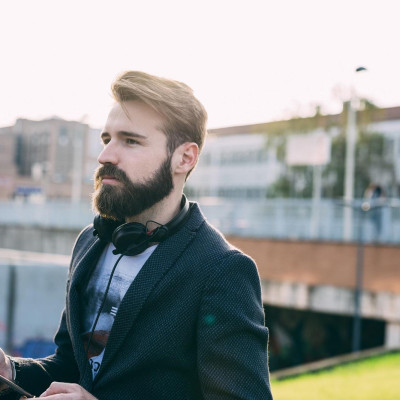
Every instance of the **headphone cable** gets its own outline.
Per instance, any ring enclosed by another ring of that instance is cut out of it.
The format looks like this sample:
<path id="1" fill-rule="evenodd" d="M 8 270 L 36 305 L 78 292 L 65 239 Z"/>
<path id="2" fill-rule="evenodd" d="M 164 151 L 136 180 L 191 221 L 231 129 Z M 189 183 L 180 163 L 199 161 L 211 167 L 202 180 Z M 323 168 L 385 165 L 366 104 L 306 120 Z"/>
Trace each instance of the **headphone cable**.
<path id="1" fill-rule="evenodd" d="M 100 307 L 98 311 L 92 328 L 90 334 L 87 345 L 86 352 L 85 368 L 82 374 L 82 380 L 85 378 L 87 367 L 89 364 L 89 353 L 91 344 L 95 330 L 96 327 L 100 316 L 105 304 L 108 294 L 113 276 L 115 272 L 117 265 L 124 255 L 122 253 L 115 263 L 111 272 L 103 298 Z"/>

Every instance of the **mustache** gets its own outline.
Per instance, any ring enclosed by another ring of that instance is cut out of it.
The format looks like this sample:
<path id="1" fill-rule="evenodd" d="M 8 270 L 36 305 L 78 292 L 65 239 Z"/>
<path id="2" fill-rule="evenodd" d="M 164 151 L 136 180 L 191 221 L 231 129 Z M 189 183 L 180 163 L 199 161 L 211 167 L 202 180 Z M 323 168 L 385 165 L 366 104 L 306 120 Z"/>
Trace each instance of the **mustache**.
<path id="1" fill-rule="evenodd" d="M 114 178 L 120 181 L 125 183 L 130 182 L 130 180 L 124 171 L 120 170 L 119 168 L 112 164 L 105 164 L 100 166 L 96 169 L 95 176 L 95 181 L 97 184 L 101 183 L 102 178 L 105 176 Z"/>

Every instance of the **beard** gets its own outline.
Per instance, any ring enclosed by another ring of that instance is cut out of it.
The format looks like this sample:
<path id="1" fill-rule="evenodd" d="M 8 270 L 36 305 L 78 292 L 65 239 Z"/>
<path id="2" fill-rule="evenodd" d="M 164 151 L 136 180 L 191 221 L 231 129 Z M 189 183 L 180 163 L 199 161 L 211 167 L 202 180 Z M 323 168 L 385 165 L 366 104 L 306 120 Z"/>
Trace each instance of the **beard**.
<path id="1" fill-rule="evenodd" d="M 154 173 L 152 177 L 140 183 L 133 183 L 125 173 L 114 165 L 108 163 L 98 167 L 94 176 L 94 185 L 95 191 L 92 196 L 92 208 L 103 217 L 114 220 L 123 221 L 127 218 L 137 216 L 157 203 L 169 195 L 174 188 L 171 169 L 171 156 L 168 155 L 166 159 Z M 102 185 L 102 176 L 110 176 L 117 179 L 121 184 L 116 185 Z"/>

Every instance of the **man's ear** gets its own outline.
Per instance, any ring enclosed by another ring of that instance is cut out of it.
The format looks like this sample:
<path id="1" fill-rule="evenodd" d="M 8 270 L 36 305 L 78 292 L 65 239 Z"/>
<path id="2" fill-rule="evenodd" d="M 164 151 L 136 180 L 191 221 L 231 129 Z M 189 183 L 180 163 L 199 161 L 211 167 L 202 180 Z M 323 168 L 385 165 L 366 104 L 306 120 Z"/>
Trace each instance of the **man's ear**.
<path id="1" fill-rule="evenodd" d="M 175 149 L 172 160 L 172 164 L 173 172 L 177 174 L 183 174 L 186 176 L 188 172 L 192 170 L 195 166 L 197 162 L 199 154 L 199 149 L 197 144 L 193 142 L 186 142 Z"/>

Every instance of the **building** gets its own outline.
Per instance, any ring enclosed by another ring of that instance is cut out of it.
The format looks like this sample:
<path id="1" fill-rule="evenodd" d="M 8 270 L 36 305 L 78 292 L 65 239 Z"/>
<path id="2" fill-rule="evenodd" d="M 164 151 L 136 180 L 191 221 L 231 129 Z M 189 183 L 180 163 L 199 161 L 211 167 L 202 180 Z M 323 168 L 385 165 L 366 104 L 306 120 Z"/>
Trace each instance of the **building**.
<path id="1" fill-rule="evenodd" d="M 317 115 L 307 118 L 294 118 L 290 120 L 215 129 L 211 129 L 198 165 L 188 181 L 186 192 L 193 198 L 210 198 L 260 200 L 267 198 L 312 198 L 314 187 L 314 171 L 312 166 L 291 166 L 287 164 L 286 151 L 291 137 L 321 133 L 327 136 L 331 142 L 331 161 L 322 167 L 321 197 L 326 198 L 343 198 L 343 185 L 346 123 L 347 115 L 344 111 L 336 115 Z M 76 201 L 82 198 L 89 198 L 93 185 L 93 172 L 97 166 L 97 157 L 100 151 L 99 130 L 90 128 L 87 124 L 75 121 L 66 121 L 56 117 L 38 121 L 19 118 L 13 126 L 0 129 L 3 140 L 0 148 L 2 168 L 0 178 L 0 198 L 20 197 L 69 198 Z M 379 183 L 384 189 L 386 196 L 396 197 L 399 193 L 400 175 L 400 107 L 379 109 L 370 107 L 358 112 L 357 118 L 360 135 L 357 151 L 357 164 L 355 188 L 355 197 L 361 198 L 370 183 Z"/>
<path id="2" fill-rule="evenodd" d="M 13 127 L 2 128 L 0 133 L 5 139 L 0 150 L 7 153 L 0 161 L 6 166 L 7 176 L 2 177 L 0 181 L 0 198 L 25 198 L 29 197 L 42 198 L 70 198 L 74 201 L 78 201 L 82 196 L 89 197 L 93 187 L 92 178 L 98 152 L 98 130 L 92 129 L 86 124 L 75 121 L 68 121 L 54 117 L 44 120 L 36 121 L 25 119 L 18 119 Z"/>
<path id="3" fill-rule="evenodd" d="M 197 168 L 190 178 L 187 187 L 188 193 L 198 198 L 210 196 L 214 197 L 251 199 L 273 197 L 311 198 L 312 192 L 313 166 L 291 167 L 286 163 L 286 151 L 289 138 L 298 135 L 312 135 L 318 132 L 326 135 L 332 143 L 331 152 L 331 161 L 323 167 L 322 197 L 331 198 L 343 196 L 343 182 L 347 112 L 335 115 L 317 115 L 307 118 L 294 118 L 290 120 L 215 129 L 211 129 Z M 359 138 L 357 146 L 358 166 L 356 184 L 356 197 L 361 197 L 370 182 L 377 182 L 385 188 L 387 195 L 396 196 L 400 182 L 400 107 L 381 109 L 368 107 L 357 114 Z"/>
<path id="4" fill-rule="evenodd" d="M 15 163 L 15 143 L 11 127 L 6 127 L 4 128 L 0 128 L 0 198 L 10 198 L 14 192 L 17 175 L 17 171 Z"/>
<path id="5" fill-rule="evenodd" d="M 219 134 L 218 130 L 211 132 L 194 173 L 188 182 L 188 189 L 193 196 L 200 197 L 222 197 L 265 198 L 267 187 L 272 184 L 282 171 L 282 164 L 277 160 L 276 148 L 268 147 L 267 139 L 263 133 L 249 133 L 245 132 L 231 135 Z"/>

